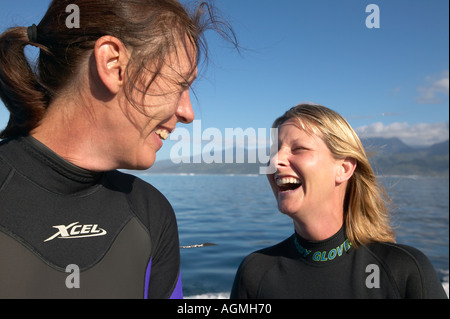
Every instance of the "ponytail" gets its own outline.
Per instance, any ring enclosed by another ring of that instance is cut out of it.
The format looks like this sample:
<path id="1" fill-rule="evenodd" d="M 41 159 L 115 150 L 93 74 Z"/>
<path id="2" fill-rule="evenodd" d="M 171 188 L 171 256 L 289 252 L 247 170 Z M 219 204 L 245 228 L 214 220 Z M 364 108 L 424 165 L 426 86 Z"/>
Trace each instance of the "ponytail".
<path id="1" fill-rule="evenodd" d="M 1 139 L 26 135 L 39 124 L 49 104 L 49 95 L 41 84 L 37 74 L 33 70 L 25 55 L 25 47 L 30 44 L 38 47 L 42 50 L 46 49 L 38 44 L 31 42 L 28 36 L 27 28 L 23 27 L 14 27 L 9 29 L 0 35 L 0 97 L 3 102 L 10 113 L 10 118 L 6 128 L 0 134 Z"/>

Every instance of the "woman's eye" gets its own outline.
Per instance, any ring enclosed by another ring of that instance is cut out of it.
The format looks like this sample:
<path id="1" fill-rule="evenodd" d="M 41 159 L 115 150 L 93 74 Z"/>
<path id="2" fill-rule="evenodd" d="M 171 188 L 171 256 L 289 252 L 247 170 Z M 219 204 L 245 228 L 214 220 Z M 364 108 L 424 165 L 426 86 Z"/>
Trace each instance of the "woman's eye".
<path id="1" fill-rule="evenodd" d="M 190 89 L 190 88 L 192 84 L 193 83 L 191 83 L 188 81 L 180 81 L 178 84 L 180 88 L 184 91 Z"/>
<path id="2" fill-rule="evenodd" d="M 292 148 L 292 151 L 295 152 L 299 152 L 304 150 L 307 148 L 300 146 L 296 146 Z"/>

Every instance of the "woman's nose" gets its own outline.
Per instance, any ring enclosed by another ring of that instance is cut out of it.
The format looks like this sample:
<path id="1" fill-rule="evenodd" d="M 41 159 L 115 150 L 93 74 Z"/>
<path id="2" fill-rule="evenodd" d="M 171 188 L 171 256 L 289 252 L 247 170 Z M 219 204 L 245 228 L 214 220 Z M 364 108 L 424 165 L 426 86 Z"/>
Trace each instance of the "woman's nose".
<path id="1" fill-rule="evenodd" d="M 193 122 L 195 118 L 195 115 L 192 106 L 190 98 L 189 90 L 187 90 L 182 93 L 177 110 L 176 115 L 179 121 L 185 124 L 188 124 Z"/>
<path id="2" fill-rule="evenodd" d="M 272 160 L 275 167 L 283 167 L 288 166 L 288 151 L 285 149 L 287 148 L 280 148 L 273 158 Z"/>

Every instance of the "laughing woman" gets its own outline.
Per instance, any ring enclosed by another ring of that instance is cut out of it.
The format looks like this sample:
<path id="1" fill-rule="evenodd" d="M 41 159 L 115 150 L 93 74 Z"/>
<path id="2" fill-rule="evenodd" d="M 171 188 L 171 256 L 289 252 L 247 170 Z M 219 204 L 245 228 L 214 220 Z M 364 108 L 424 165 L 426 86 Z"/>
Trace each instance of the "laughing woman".
<path id="1" fill-rule="evenodd" d="M 176 0 L 81 0 L 77 1 L 53 0 L 42 20 L 36 25 L 10 28 L 0 35 L 0 97 L 10 112 L 9 124 L 1 133 L 0 154 L 0 298 L 182 298 L 179 245 L 176 219 L 172 207 L 163 195 L 150 185 L 131 175 L 120 173 L 117 169 L 146 169 L 154 164 L 156 153 L 177 123 L 192 123 L 194 116 L 188 89 L 196 77 L 198 62 L 204 48 L 202 33 L 208 26 L 227 32 L 232 31 L 214 17 L 212 7 L 204 4 L 190 13 Z M 77 5 L 80 16 L 80 28 L 68 28 L 65 22 L 68 17 L 67 6 L 73 2 Z M 36 65 L 29 63 L 23 51 L 28 44 L 40 49 Z"/>
<path id="2" fill-rule="evenodd" d="M 237 273 L 230 298 L 268 299 L 275 298 L 447 298 L 443 288 L 431 263 L 421 252 L 411 247 L 396 244 L 394 234 L 389 224 L 389 216 L 385 203 L 389 198 L 378 184 L 359 138 L 347 122 L 337 113 L 323 106 L 303 104 L 291 109 L 275 121 L 273 127 L 278 129 L 278 151 L 272 162 L 276 169 L 276 173 L 267 177 L 275 195 L 280 212 L 294 219 L 295 234 L 275 246 L 252 253 L 243 261 Z"/>

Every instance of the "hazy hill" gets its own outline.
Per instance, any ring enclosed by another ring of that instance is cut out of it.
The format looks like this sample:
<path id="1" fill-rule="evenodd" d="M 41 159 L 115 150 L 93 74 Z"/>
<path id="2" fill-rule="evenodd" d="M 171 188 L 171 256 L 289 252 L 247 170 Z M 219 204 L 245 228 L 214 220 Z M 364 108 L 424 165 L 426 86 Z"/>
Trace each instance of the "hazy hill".
<path id="1" fill-rule="evenodd" d="M 367 139 L 362 141 L 368 153 L 373 152 L 370 159 L 376 173 L 380 175 L 406 175 L 439 176 L 449 176 L 449 141 L 438 143 L 428 147 L 414 148 L 407 145 L 396 138 L 388 139 L 376 138 L 378 139 Z"/>
<path id="2" fill-rule="evenodd" d="M 449 176 L 449 140 L 427 147 L 415 148 L 407 145 L 397 138 L 368 138 L 362 140 L 363 145 L 370 156 L 370 160 L 375 171 L 379 175 L 414 175 L 437 176 Z M 188 163 L 174 164 L 171 160 L 161 161 L 158 162 L 147 172 L 157 174 L 259 174 L 259 168 L 264 165 L 260 163 L 248 163 L 248 150 L 244 150 L 245 154 L 246 163 L 239 163 L 235 160 L 231 164 L 221 163 L 215 163 L 209 164 L 203 163 Z M 233 150 L 235 155 L 237 150 Z M 221 158 L 224 159 L 224 153 Z"/>

